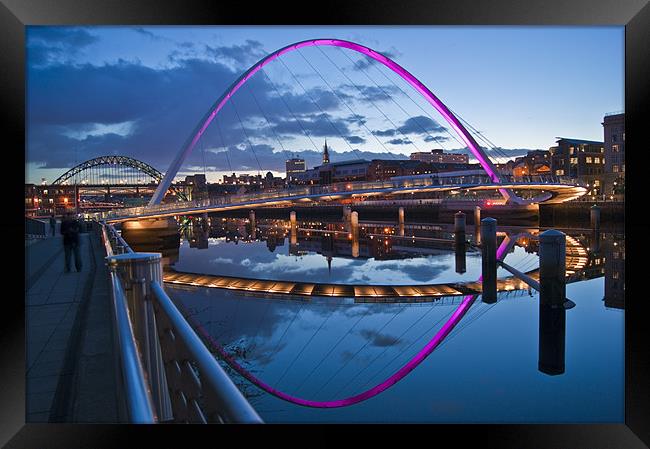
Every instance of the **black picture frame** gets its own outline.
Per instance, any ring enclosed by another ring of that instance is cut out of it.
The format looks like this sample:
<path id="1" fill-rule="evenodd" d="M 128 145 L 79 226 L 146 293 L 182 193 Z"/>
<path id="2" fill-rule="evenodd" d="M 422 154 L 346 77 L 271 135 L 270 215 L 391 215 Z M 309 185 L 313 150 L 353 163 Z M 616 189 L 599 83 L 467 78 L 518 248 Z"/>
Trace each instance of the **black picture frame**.
<path id="1" fill-rule="evenodd" d="M 650 380 L 649 352 L 647 345 L 646 305 L 642 287 L 644 258 L 642 240 L 650 228 L 644 213 L 645 185 L 642 170 L 646 167 L 649 150 L 642 140 L 650 89 L 650 6 L 646 0 L 537 0 L 524 2 L 512 0 L 397 1 L 393 0 L 347 1 L 336 0 L 310 5 L 283 5 L 273 2 L 247 7 L 240 2 L 121 0 L 0 0 L 0 84 L 2 91 L 5 169 L 9 175 L 8 185 L 16 190 L 7 195 L 11 207 L 1 225 L 5 236 L 17 235 L 23 226 L 18 208 L 24 210 L 22 187 L 19 170 L 9 168 L 20 162 L 20 148 L 25 148 L 25 25 L 220 25 L 268 25 L 275 24 L 354 25 L 625 25 L 625 101 L 627 142 L 633 163 L 628 163 L 626 207 L 626 234 L 641 243 L 629 245 L 626 263 L 628 294 L 626 298 L 625 323 L 626 355 L 625 422 L 608 424 L 488 425 L 458 425 L 413 426 L 423 444 L 450 440 L 461 444 L 469 437 L 482 446 L 506 448 L 564 447 L 569 448 L 641 448 L 650 446 L 649 414 Z M 280 430 L 287 433 L 277 443 L 295 442 L 311 445 L 302 438 L 336 441 L 340 430 L 359 432 L 359 436 L 383 438 L 386 433 L 395 433 L 401 440 L 413 438 L 400 426 L 327 426 L 257 426 L 242 433 L 239 425 L 215 430 L 215 426 L 156 426 L 45 424 L 25 424 L 24 305 L 15 294 L 6 294 L 3 299 L 0 332 L 0 443 L 12 448 L 132 447 L 136 436 L 147 438 L 149 445 L 160 444 L 170 447 L 217 443 L 224 431 L 242 439 Z M 12 254 L 22 251 L 19 240 L 9 238 L 7 283 L 11 283 L 17 266 Z M 201 437 L 208 437 L 208 443 L 199 441 Z"/>

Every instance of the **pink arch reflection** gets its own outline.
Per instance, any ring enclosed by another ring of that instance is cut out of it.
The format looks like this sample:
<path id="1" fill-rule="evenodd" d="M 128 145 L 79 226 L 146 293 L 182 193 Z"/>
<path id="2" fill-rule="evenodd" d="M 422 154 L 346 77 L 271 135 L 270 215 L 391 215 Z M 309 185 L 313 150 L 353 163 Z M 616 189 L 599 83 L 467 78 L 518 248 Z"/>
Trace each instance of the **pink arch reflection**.
<path id="1" fill-rule="evenodd" d="M 359 394 L 338 400 L 322 401 L 309 400 L 287 394 L 270 386 L 252 374 L 244 368 L 232 357 L 210 335 L 200 324 L 196 323 L 194 327 L 198 330 L 202 337 L 211 343 L 214 348 L 225 361 L 242 376 L 258 387 L 270 394 L 291 403 L 314 408 L 332 408 L 348 406 L 364 401 L 373 397 L 387 389 L 402 379 L 430 355 L 440 344 L 461 320 L 479 295 L 469 295 L 464 297 L 462 302 L 450 318 L 422 349 L 400 369 L 384 381 L 369 389 Z M 501 260 L 507 251 L 510 239 L 506 237 L 497 250 L 497 259 Z M 482 281 L 482 275 L 477 281 Z"/>

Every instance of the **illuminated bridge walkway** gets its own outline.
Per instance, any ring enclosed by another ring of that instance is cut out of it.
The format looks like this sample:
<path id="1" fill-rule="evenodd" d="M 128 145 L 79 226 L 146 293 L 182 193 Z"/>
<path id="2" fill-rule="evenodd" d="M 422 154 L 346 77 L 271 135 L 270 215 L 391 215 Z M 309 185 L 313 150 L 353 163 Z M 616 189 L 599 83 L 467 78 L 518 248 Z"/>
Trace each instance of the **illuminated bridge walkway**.
<path id="1" fill-rule="evenodd" d="M 540 196 L 528 200 L 529 205 L 541 202 L 552 203 L 559 203 L 575 199 L 585 194 L 587 190 L 583 183 L 574 179 L 554 176 L 501 177 L 501 183 L 494 182 L 485 174 L 484 176 L 465 176 L 440 180 L 435 178 L 376 182 L 357 182 L 341 183 L 324 186 L 312 186 L 253 194 L 225 196 L 221 198 L 209 200 L 170 203 L 123 209 L 102 214 L 102 218 L 109 223 L 150 218 L 159 218 L 249 208 L 318 201 L 334 201 L 346 198 L 362 198 L 381 195 L 386 196 L 425 192 L 447 192 L 453 190 L 479 191 L 508 189 L 542 191 Z"/>

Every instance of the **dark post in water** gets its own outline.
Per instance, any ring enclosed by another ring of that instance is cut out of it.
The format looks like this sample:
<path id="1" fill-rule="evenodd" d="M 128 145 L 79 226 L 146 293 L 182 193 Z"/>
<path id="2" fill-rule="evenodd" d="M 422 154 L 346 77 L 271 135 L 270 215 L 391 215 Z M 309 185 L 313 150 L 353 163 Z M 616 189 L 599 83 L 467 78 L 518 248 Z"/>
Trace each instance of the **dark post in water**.
<path id="1" fill-rule="evenodd" d="M 405 216 L 404 209 L 405 208 L 401 207 L 398 210 L 398 215 L 399 235 L 404 237 L 405 233 Z"/>
<path id="2" fill-rule="evenodd" d="M 540 234 L 539 242 L 540 278 L 539 277 L 540 291 L 540 303 L 544 305 L 549 305 L 555 307 L 563 307 L 566 295 L 565 281 L 566 269 L 566 237 L 564 233 L 556 230 L 548 230 Z"/>
<path id="3" fill-rule="evenodd" d="M 465 228 L 466 222 L 464 213 L 459 211 L 454 217 L 455 250 L 455 264 L 457 273 L 461 274 L 466 272 L 466 239 Z"/>
<path id="4" fill-rule="evenodd" d="M 496 303 L 496 273 L 497 269 L 496 262 L 496 229 L 497 221 L 492 218 L 486 218 L 481 221 L 481 227 L 480 231 L 482 246 L 482 301 L 485 303 Z"/>
<path id="5" fill-rule="evenodd" d="M 597 205 L 595 204 L 591 206 L 590 211 L 590 215 L 591 227 L 594 229 L 598 229 L 600 228 L 600 224 L 601 208 Z"/>
<path id="6" fill-rule="evenodd" d="M 554 307 L 540 302 L 539 313 L 539 340 L 538 367 L 539 371 L 549 375 L 558 375 L 565 373 L 565 344 L 566 322 L 566 311 L 564 307 Z"/>

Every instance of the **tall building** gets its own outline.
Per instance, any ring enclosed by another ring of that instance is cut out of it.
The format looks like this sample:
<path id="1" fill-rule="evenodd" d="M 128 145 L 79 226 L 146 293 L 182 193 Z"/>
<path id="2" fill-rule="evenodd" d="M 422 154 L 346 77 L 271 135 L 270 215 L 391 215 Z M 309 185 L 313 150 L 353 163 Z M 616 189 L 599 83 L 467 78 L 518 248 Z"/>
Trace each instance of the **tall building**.
<path id="1" fill-rule="evenodd" d="M 306 172 L 306 165 L 305 160 L 301 158 L 296 157 L 285 161 L 286 173 L 286 181 L 288 182 L 295 181 L 298 174 Z"/>
<path id="2" fill-rule="evenodd" d="M 450 153 L 446 153 L 441 149 L 434 149 L 429 152 L 417 152 L 411 153 L 410 158 L 412 160 L 429 163 L 452 163 L 469 164 L 469 158 L 467 154 Z"/>
<path id="3" fill-rule="evenodd" d="M 604 132 L 605 182 L 605 189 L 604 193 L 617 199 L 623 199 L 625 183 L 625 113 L 614 113 L 605 115 L 602 123 Z"/>
<path id="4" fill-rule="evenodd" d="M 566 176 L 579 179 L 588 183 L 589 185 L 588 195 L 602 195 L 603 191 L 604 165 L 605 161 L 604 148 L 603 142 L 585 140 L 569 138 L 557 137 L 557 145 L 549 149 L 551 156 L 551 174 L 559 176 Z"/>
<path id="5" fill-rule="evenodd" d="M 328 149 L 326 141 L 326 139 L 325 138 L 325 142 L 323 154 L 323 165 L 331 163 L 330 162 L 330 161 Z"/>

